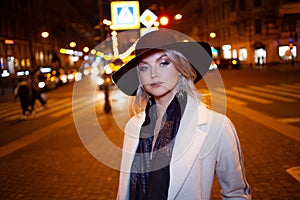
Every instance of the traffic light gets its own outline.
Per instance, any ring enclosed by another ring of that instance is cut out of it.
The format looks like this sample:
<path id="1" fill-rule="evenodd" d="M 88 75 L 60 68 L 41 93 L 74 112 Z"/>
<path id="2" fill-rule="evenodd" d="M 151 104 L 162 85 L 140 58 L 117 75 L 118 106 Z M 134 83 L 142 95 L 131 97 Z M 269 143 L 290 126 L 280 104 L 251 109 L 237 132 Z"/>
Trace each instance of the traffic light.
<path id="1" fill-rule="evenodd" d="M 161 15 L 158 20 L 160 28 L 161 27 L 166 27 L 170 25 L 170 17 L 169 16 L 164 14 L 165 15 Z"/>

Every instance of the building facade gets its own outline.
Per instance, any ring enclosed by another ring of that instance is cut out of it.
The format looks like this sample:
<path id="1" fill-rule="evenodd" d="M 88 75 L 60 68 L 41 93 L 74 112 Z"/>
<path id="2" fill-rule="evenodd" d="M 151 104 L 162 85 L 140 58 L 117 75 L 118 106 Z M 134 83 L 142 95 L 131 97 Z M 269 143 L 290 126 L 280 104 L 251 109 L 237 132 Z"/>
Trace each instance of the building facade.
<path id="1" fill-rule="evenodd" d="M 70 49 L 69 42 L 74 41 L 78 45 L 72 49 L 76 52 L 81 52 L 84 46 L 88 46 L 91 50 L 95 46 L 93 25 L 86 22 L 80 11 L 72 5 L 72 1 L 66 0 L 53 0 L 49 1 L 31 0 L 0 0 L 0 11 L 1 15 L 0 22 L 0 66 L 1 72 L 5 71 L 14 75 L 17 71 L 24 70 L 35 70 L 40 66 L 49 66 L 58 60 L 62 68 L 74 67 L 77 64 L 70 61 L 69 55 L 59 53 L 61 48 Z M 48 32 L 49 36 L 45 38 L 41 36 L 41 32 Z"/>
<path id="2" fill-rule="evenodd" d="M 193 19 L 195 23 L 191 36 L 200 40 L 209 42 L 214 47 L 213 54 L 215 59 L 223 59 L 238 58 L 241 64 L 251 66 L 278 63 L 294 63 L 300 61 L 299 47 L 300 43 L 298 36 L 300 32 L 300 0 L 294 0 L 217 0 L 211 1 L 203 0 L 199 0 L 194 4 L 195 10 Z"/>

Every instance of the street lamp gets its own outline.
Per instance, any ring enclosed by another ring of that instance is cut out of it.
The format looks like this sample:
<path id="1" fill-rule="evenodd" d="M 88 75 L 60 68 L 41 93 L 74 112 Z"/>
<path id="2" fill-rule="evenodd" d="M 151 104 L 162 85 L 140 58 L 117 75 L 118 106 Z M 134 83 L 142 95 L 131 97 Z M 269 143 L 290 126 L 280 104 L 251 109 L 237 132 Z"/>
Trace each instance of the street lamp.
<path id="1" fill-rule="evenodd" d="M 175 21 L 176 19 L 177 21 L 182 19 L 182 15 L 180 14 L 176 14 L 174 17 Z"/>
<path id="2" fill-rule="evenodd" d="M 102 23 L 106 25 L 109 26 L 113 23 L 109 20 L 105 19 L 101 22 L 104 22 Z"/>
<path id="3" fill-rule="evenodd" d="M 89 53 L 89 48 L 88 47 L 84 47 L 83 50 L 83 52 L 87 53 L 88 51 Z"/>
<path id="4" fill-rule="evenodd" d="M 43 47 L 43 53 L 42 51 L 43 55 L 43 56 L 44 57 L 40 58 L 42 62 L 46 64 L 47 62 L 47 54 L 45 53 L 46 51 L 46 47 L 48 42 L 49 44 L 49 41 L 46 42 L 46 39 L 49 37 L 49 32 L 45 31 L 41 32 L 42 39 L 43 38 L 41 42 Z M 43 40 L 44 38 L 45 40 Z"/>
<path id="5" fill-rule="evenodd" d="M 46 39 L 47 38 L 49 37 L 49 32 L 45 31 L 41 33 L 41 36 Z"/>
<path id="6" fill-rule="evenodd" d="M 216 33 L 215 32 L 211 32 L 210 35 L 211 38 L 216 38 Z"/>
<path id="7" fill-rule="evenodd" d="M 71 48 L 74 48 L 76 46 L 76 42 L 70 42 L 70 44 L 69 44 Z"/>

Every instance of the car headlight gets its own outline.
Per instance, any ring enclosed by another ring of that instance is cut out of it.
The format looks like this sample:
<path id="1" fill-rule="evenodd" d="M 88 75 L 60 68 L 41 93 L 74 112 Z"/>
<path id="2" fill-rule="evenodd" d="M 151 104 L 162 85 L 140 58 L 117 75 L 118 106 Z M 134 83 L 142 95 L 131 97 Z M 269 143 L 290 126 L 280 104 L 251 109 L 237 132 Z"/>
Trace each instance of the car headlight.
<path id="1" fill-rule="evenodd" d="M 104 80 L 103 78 L 99 77 L 97 80 L 97 85 L 103 85 L 105 81 Z"/>
<path id="2" fill-rule="evenodd" d="M 43 88 L 44 88 L 46 84 L 44 83 L 46 82 L 39 82 L 38 85 L 38 87 L 42 89 Z"/>
<path id="3" fill-rule="evenodd" d="M 60 76 L 60 81 L 61 79 L 62 83 L 67 83 L 67 76 L 65 74 Z"/>

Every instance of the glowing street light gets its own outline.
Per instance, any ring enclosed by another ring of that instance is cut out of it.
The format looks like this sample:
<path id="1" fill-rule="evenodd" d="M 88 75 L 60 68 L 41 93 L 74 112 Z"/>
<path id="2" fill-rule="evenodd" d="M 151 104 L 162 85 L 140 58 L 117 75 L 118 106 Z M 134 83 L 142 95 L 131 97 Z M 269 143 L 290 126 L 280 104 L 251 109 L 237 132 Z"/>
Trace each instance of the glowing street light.
<path id="1" fill-rule="evenodd" d="M 76 46 L 76 42 L 70 42 L 70 45 L 69 43 L 70 47 L 74 48 Z"/>
<path id="2" fill-rule="evenodd" d="M 103 24 L 104 24 L 108 26 L 112 25 L 112 21 L 105 19 L 103 20 Z"/>
<path id="3" fill-rule="evenodd" d="M 89 48 L 88 47 L 84 47 L 83 50 L 86 54 L 89 50 Z"/>
<path id="4" fill-rule="evenodd" d="M 175 20 L 181 20 L 182 19 L 182 15 L 180 14 L 176 14 L 174 17 Z"/>
<path id="5" fill-rule="evenodd" d="M 211 38 L 215 38 L 216 37 L 216 33 L 215 32 L 211 32 L 210 35 Z"/>
<path id="6" fill-rule="evenodd" d="M 49 36 L 49 32 L 44 31 L 44 32 L 41 33 L 41 36 L 44 38 L 48 38 Z"/>

